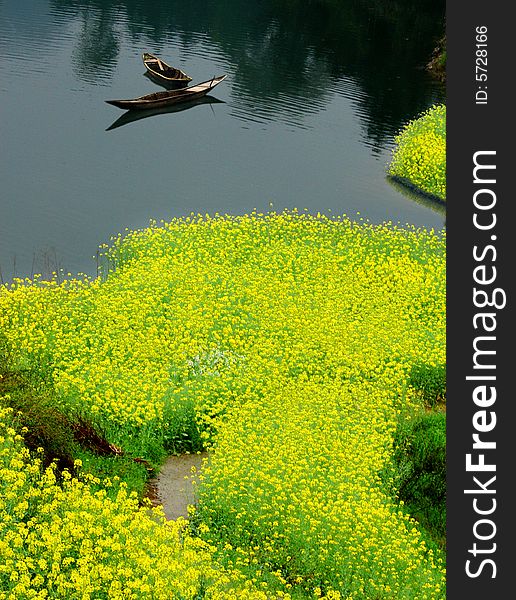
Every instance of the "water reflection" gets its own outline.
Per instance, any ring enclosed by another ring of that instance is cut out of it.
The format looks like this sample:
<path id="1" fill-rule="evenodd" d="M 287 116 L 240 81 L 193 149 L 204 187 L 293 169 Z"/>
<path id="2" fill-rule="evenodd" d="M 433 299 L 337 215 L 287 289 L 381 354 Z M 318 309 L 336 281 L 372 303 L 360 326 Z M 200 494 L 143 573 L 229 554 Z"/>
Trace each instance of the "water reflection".
<path id="1" fill-rule="evenodd" d="M 15 278 L 28 278 L 33 279 L 35 274 L 39 274 L 42 280 L 50 280 L 55 278 L 59 282 L 64 278 L 65 270 L 62 257 L 54 246 L 46 246 L 32 252 L 30 260 L 25 263 L 14 252 L 9 258 L 5 257 L 3 262 L 0 262 L 0 285 L 10 282 Z"/>
<path id="2" fill-rule="evenodd" d="M 298 0 L 267 0 L 257 3 L 243 3 L 239 0 L 211 1 L 200 3 L 172 0 L 156 4 L 140 0 L 52 0 L 51 5 L 59 14 L 64 10 L 78 22 L 80 30 L 74 51 L 74 65 L 78 75 L 86 82 L 112 75 L 120 48 L 121 26 L 132 40 L 157 51 L 172 43 L 187 63 L 205 55 L 208 43 L 212 61 L 218 54 L 222 66 L 232 65 L 233 94 L 231 112 L 238 119 L 266 123 L 280 119 L 292 126 L 306 127 L 306 116 L 325 108 L 333 92 L 346 95 L 350 82 L 362 92 L 353 96 L 363 123 L 364 142 L 378 153 L 406 120 L 428 107 L 429 97 L 435 102 L 444 100 L 444 87 L 430 79 L 423 68 L 437 39 L 443 34 L 445 2 L 425 0 L 416 3 L 406 0 L 325 0 L 315 3 Z"/>
<path id="3" fill-rule="evenodd" d="M 209 104 L 211 105 L 219 103 L 223 104 L 225 102 L 212 96 L 205 96 L 200 98 L 189 101 L 176 106 L 172 106 L 165 108 L 158 109 L 140 110 L 139 111 L 131 110 L 126 112 L 109 126 L 106 130 L 106 132 L 139 120 L 154 116 L 181 112 L 202 104 Z"/>
<path id="4" fill-rule="evenodd" d="M 78 10 L 78 20 L 80 27 L 77 37 L 77 41 L 72 56 L 72 65 L 77 75 L 84 81 L 88 83 L 95 83 L 101 80 L 109 80 L 116 68 L 120 47 L 120 36 L 117 31 L 117 18 L 118 12 L 114 7 L 104 8 L 92 6 L 80 6 Z"/>
<path id="5" fill-rule="evenodd" d="M 446 215 L 446 203 L 437 197 L 429 194 L 422 193 L 412 186 L 409 182 L 401 180 L 397 178 L 389 176 L 387 178 L 388 183 L 402 195 L 412 201 L 429 208 L 438 213 L 444 216 Z"/>
<path id="6" fill-rule="evenodd" d="M 440 228 L 444 215 L 402 194 L 386 182 L 385 171 L 395 131 L 435 100 L 444 98 L 444 86 L 433 82 L 422 69 L 443 29 L 444 0 L 369 0 L 260 0 L 252 4 L 241 0 L 190 2 L 171 0 L 0 0 L 0 92 L 2 107 L 9 118 L 2 121 L 3 154 L 0 166 L 3 194 L 0 204 L 0 279 L 53 268 L 95 273 L 94 251 L 114 233 L 147 226 L 150 219 L 166 220 L 192 212 L 240 214 L 256 210 L 306 208 L 312 213 L 360 214 L 374 222 L 391 221 Z M 193 76 L 195 83 L 227 72 L 227 82 L 216 95 L 225 104 L 181 111 L 155 120 L 139 114 L 139 126 L 129 114 L 118 119 L 104 101 L 106 97 L 133 98 L 161 89 L 144 77 L 141 56 L 144 49 L 163 58 Z"/>

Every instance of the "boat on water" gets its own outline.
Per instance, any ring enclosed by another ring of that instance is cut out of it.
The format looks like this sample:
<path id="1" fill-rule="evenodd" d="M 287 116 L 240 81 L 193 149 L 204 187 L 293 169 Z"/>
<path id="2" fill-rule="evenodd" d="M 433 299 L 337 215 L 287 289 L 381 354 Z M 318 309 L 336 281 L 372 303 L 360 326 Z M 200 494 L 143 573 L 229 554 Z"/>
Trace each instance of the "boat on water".
<path id="1" fill-rule="evenodd" d="M 169 65 L 159 58 L 152 54 L 146 52 L 142 54 L 143 62 L 147 70 L 147 74 L 160 83 L 162 83 L 179 87 L 185 87 L 193 79 L 182 71 Z"/>
<path id="2" fill-rule="evenodd" d="M 149 94 L 136 98 L 130 99 L 110 100 L 106 100 L 107 103 L 122 109 L 130 109 L 143 110 L 153 108 L 159 108 L 169 106 L 177 103 L 189 101 L 206 95 L 217 85 L 225 79 L 227 75 L 222 75 L 189 87 L 173 90 L 162 91 Z"/>

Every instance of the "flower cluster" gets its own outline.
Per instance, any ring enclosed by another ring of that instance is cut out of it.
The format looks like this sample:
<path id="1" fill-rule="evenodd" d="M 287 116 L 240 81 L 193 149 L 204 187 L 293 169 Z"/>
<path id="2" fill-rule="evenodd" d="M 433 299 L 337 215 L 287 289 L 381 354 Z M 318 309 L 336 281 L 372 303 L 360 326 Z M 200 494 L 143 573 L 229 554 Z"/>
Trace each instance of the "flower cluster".
<path id="1" fill-rule="evenodd" d="M 446 198 L 446 107 L 442 105 L 434 105 L 420 116 L 406 125 L 395 139 L 396 145 L 388 171 L 390 175 L 405 180 L 422 191 L 435 196 L 443 200 Z"/>
<path id="2" fill-rule="evenodd" d="M 87 481 L 80 481 L 64 471 L 62 484 L 58 484 L 54 467 L 42 471 L 39 459 L 30 457 L 21 437 L 13 427 L 13 416 L 8 409 L 0 409 L 0 598 L 18 599 L 39 598 L 109 598 L 114 600 L 148 598 L 168 600 L 172 598 L 194 598 L 205 592 L 205 598 L 264 600 L 268 597 L 263 591 L 252 590 L 240 573 L 232 573 L 218 566 L 213 560 L 214 549 L 200 539 L 189 536 L 185 529 L 185 520 L 166 521 L 160 508 L 140 507 L 134 492 L 129 494 L 121 482 L 115 500 L 110 499 L 103 490 L 93 492 Z"/>
<path id="3" fill-rule="evenodd" d="M 28 520 L 12 507 L 6 531 L 23 536 L 8 547 L 21 575 L 53 583 L 57 597 L 75 597 L 79 590 L 109 590 L 110 598 L 141 584 L 173 597 L 193 598 L 203 584 L 207 597 L 220 597 L 241 585 L 250 593 L 268 597 L 391 598 L 444 598 L 444 558 L 424 544 L 418 525 L 402 511 L 385 477 L 392 459 L 392 440 L 399 414 L 420 401 L 408 383 L 413 364 L 435 367 L 445 364 L 445 233 L 303 214 L 295 211 L 278 214 L 181 218 L 116 238 L 104 257 L 112 267 L 103 279 L 58 283 L 20 281 L 0 289 L 0 325 L 15 366 L 39 368 L 53 384 L 57 403 L 65 413 L 79 412 L 101 427 L 109 441 L 135 456 L 155 458 L 195 431 L 211 455 L 199 485 L 198 506 L 189 525 L 194 534 L 138 508 L 122 487 L 117 503 L 89 490 L 87 482 L 67 481 L 60 487 L 44 478 L 26 481 L 14 504 L 27 501 L 32 508 Z M 52 572 L 66 559 L 69 584 Z M 30 477 L 27 465 L 11 477 Z M 24 448 L 11 444 L 9 452 L 16 457 Z M 35 489 L 45 500 L 31 500 Z M 145 597 L 143 590 L 134 588 L 135 597 Z M 30 544 L 25 529 L 31 521 Z M 119 567 L 109 561 L 115 552 Z"/>

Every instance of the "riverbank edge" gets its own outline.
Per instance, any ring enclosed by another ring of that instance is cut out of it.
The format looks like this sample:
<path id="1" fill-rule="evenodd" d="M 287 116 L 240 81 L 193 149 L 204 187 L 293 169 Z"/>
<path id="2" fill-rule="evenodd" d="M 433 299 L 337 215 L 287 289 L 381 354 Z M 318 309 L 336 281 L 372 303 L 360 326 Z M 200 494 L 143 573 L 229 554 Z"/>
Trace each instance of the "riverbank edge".
<path id="1" fill-rule="evenodd" d="M 409 179 L 401 176 L 388 174 L 387 176 L 388 180 L 399 184 L 421 197 L 424 201 L 425 200 L 436 203 L 440 207 L 446 207 L 446 200 L 439 196 L 426 191 L 421 188 L 415 184 Z"/>
<path id="2" fill-rule="evenodd" d="M 424 189 L 409 177 L 405 177 L 402 173 L 407 169 L 407 165 L 403 163 L 404 159 L 408 162 L 409 169 L 424 170 L 424 183 L 430 185 L 431 180 L 436 178 L 440 170 L 433 167 L 428 154 L 425 155 L 425 149 L 419 137 L 417 144 L 413 143 L 414 128 L 421 127 L 426 127 L 425 134 L 429 133 L 436 138 L 442 137 L 446 146 L 446 128 L 444 122 L 444 136 L 435 122 L 431 122 L 433 115 L 438 114 L 438 110 L 444 109 L 444 119 L 446 119 L 446 104 L 434 104 L 414 118 L 408 121 L 394 138 L 395 144 L 390 160 L 386 168 L 388 178 L 402 184 L 425 197 L 438 200 L 440 204 L 446 205 L 446 195 L 442 196 Z M 446 170 L 446 155 L 445 151 L 439 168 Z M 414 163 L 411 158 L 407 156 L 412 151 L 419 153 Z M 440 183 L 446 188 L 446 179 Z"/>

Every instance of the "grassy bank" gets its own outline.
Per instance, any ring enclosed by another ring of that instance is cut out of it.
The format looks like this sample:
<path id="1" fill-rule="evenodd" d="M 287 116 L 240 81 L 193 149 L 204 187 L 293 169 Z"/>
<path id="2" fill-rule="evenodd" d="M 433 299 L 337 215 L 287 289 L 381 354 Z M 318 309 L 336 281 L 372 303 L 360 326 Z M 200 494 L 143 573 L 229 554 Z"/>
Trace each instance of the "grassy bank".
<path id="1" fill-rule="evenodd" d="M 396 144 L 388 170 L 389 175 L 415 188 L 440 200 L 445 201 L 446 197 L 446 107 L 442 105 L 437 105 L 432 107 L 420 116 L 407 124 L 395 139 Z"/>
<path id="2" fill-rule="evenodd" d="M 21 599 L 50 588 L 56 597 L 146 598 L 142 585 L 151 587 L 156 598 L 280 598 L 444 598 L 444 554 L 416 513 L 424 491 L 403 505 L 400 461 L 420 445 L 415 435 L 401 444 L 401 424 L 423 416 L 446 394 L 442 376 L 445 359 L 445 237 L 438 233 L 293 213 L 238 217 L 181 219 L 116 238 L 104 255 L 106 270 L 103 279 L 57 283 L 24 281 L 0 290 L 0 320 L 5 358 L 3 395 L 3 409 L 2 466 L 17 489 L 2 491 L 3 543 L 0 554 L 7 567 L 0 571 L 2 587 Z M 211 459 L 199 487 L 199 505 L 188 526 L 167 523 L 140 502 L 138 478 L 128 488 L 125 469 L 157 466 L 167 453 L 209 448 Z M 78 434 L 67 437 L 74 476 L 42 468 L 44 450 L 29 452 L 22 439 L 32 434 L 24 394 L 51 406 L 59 423 L 84 424 L 116 452 L 105 456 Z M 99 464 L 117 476 L 104 479 L 98 475 Z M 89 464 L 77 464 L 79 453 L 92 457 Z M 417 463 L 418 474 L 437 470 Z M 22 578 L 9 578 L 15 565 Z"/>
<path id="3" fill-rule="evenodd" d="M 427 66 L 429 72 L 440 81 L 444 83 L 446 79 L 447 50 L 446 47 L 446 34 L 440 40 L 439 38 L 437 45 L 432 54 L 432 56 Z"/>

